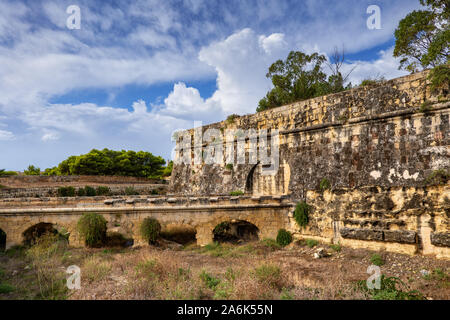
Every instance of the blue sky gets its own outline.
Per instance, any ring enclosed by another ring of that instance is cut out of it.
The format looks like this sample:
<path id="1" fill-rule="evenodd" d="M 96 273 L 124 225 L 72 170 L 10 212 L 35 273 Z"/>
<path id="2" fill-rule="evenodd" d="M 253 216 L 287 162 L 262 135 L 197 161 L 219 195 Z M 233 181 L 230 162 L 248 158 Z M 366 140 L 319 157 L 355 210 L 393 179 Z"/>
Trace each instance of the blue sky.
<path id="1" fill-rule="evenodd" d="M 195 121 L 208 123 L 222 120 L 231 113 L 244 114 L 253 113 L 259 101 L 272 86 L 265 76 L 268 66 L 278 59 L 284 59 L 291 50 L 330 54 L 335 46 L 344 47 L 347 53 L 346 70 L 356 67 L 350 79 L 354 85 L 369 77 L 381 76 L 392 78 L 407 74 L 398 70 L 398 60 L 392 57 L 394 42 L 393 33 L 400 19 L 413 10 L 421 7 L 417 0 L 368 1 L 362 0 L 294 0 L 215 1 L 211 0 L 65 1 L 19 1 L 1 0 L 0 6 L 0 168 L 22 170 L 32 163 L 44 169 L 53 166 L 71 155 L 86 153 L 93 148 L 145 150 L 170 159 L 173 144 L 170 138 L 174 130 L 193 127 Z M 381 8 L 381 30 L 368 30 L 366 23 L 369 16 L 366 11 L 370 4 Z M 77 4 L 81 13 L 80 30 L 68 30 L 66 7 Z"/>

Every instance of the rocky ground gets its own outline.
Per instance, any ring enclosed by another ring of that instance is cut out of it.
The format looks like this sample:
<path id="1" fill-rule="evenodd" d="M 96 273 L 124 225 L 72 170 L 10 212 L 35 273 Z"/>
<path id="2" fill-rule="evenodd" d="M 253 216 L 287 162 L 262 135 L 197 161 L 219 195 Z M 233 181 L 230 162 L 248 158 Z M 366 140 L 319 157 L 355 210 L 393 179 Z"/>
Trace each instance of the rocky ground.
<path id="1" fill-rule="evenodd" d="M 267 240 L 236 245 L 226 244 L 213 244 L 202 248 L 195 246 L 182 246 L 164 241 L 157 247 L 90 249 L 67 248 L 64 244 L 54 244 L 42 243 L 30 249 L 18 248 L 0 255 L 0 299 L 398 299 L 417 298 L 433 300 L 439 299 L 450 300 L 450 262 L 422 256 L 409 256 L 385 252 L 377 253 L 371 251 L 310 243 L 296 243 L 280 249 L 274 241 Z M 364 284 L 369 275 L 366 269 L 374 263 L 380 265 L 381 272 L 385 277 L 398 277 L 393 288 L 391 279 L 383 280 L 381 290 L 367 290 Z M 81 290 L 67 290 L 65 269 L 72 264 L 81 267 Z"/>

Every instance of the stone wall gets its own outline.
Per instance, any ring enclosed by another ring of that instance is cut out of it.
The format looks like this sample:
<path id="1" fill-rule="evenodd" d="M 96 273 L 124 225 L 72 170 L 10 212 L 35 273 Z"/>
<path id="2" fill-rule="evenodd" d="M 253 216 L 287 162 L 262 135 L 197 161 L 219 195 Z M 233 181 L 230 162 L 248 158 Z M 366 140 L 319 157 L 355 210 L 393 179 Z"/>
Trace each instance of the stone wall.
<path id="1" fill-rule="evenodd" d="M 364 186 L 420 186 L 436 170 L 446 170 L 450 169 L 449 150 L 449 91 L 431 92 L 427 80 L 427 73 L 423 72 L 372 86 L 357 88 L 340 93 L 317 98 L 243 117 L 202 127 L 203 132 L 212 127 L 224 131 L 230 128 L 280 130 L 280 167 L 276 176 L 262 176 L 262 164 L 235 164 L 231 170 L 225 164 L 225 151 L 222 164 L 209 165 L 179 164 L 174 166 L 170 188 L 172 193 L 197 195 L 228 194 L 236 189 L 262 195 L 279 194 L 289 194 L 296 198 L 304 198 L 307 190 L 317 189 L 321 180 L 326 177 L 335 188 L 358 188 Z M 251 190 L 246 190 L 248 177 L 253 181 Z M 193 148 L 194 129 L 191 129 L 193 154 L 199 152 Z M 177 146 L 178 157 L 182 156 L 179 142 Z M 246 150 L 250 149 L 251 142 L 247 141 Z M 209 144 L 204 142 L 202 150 Z M 226 149 L 225 141 L 222 147 Z"/>
<path id="2" fill-rule="evenodd" d="M 282 197 L 206 197 L 190 198 L 132 197 L 118 198 L 107 199 L 70 199 L 65 205 L 59 204 L 60 199 L 51 199 L 47 202 L 39 202 L 35 200 L 19 208 L 5 205 L 0 209 L 0 227 L 7 235 L 6 248 L 20 244 L 24 241 L 23 233 L 29 228 L 41 222 L 53 224 L 55 229 L 67 231 L 70 235 L 69 242 L 71 246 L 79 246 L 83 245 L 76 228 L 77 222 L 84 212 L 96 212 L 103 215 L 108 223 L 108 229 L 116 231 L 134 239 L 134 243 L 138 245 L 145 244 L 139 233 L 141 222 L 147 217 L 154 217 L 161 223 L 163 230 L 179 227 L 188 227 L 196 231 L 197 244 L 204 245 L 213 242 L 213 230 L 220 223 L 233 220 L 250 222 L 259 229 L 259 239 L 270 238 L 275 238 L 279 229 L 289 224 L 288 214 L 292 209 L 292 204 Z"/>
<path id="3" fill-rule="evenodd" d="M 225 153 L 221 164 L 175 164 L 170 185 L 170 192 L 192 195 L 225 195 L 235 190 L 245 191 L 248 195 L 286 195 L 294 204 L 305 200 L 312 208 L 311 222 L 306 229 L 301 229 L 295 224 L 291 211 L 289 229 L 299 238 L 316 238 L 326 242 L 347 244 L 351 246 L 411 253 L 433 254 L 439 257 L 450 258 L 450 199 L 448 179 L 450 172 L 450 113 L 449 90 L 430 91 L 427 71 L 370 86 L 357 88 L 340 93 L 308 100 L 263 112 L 209 125 L 201 128 L 202 133 L 211 128 L 224 132 L 228 129 L 280 130 L 279 145 L 280 164 L 278 172 L 273 176 L 263 176 L 263 164 L 234 164 L 232 168 L 225 163 Z M 180 160 L 185 152 L 198 153 L 217 143 L 204 141 L 200 148 L 194 145 L 194 129 L 186 131 L 191 135 L 191 150 L 182 150 L 182 133 L 177 144 L 177 156 Z M 327 181 L 331 187 L 325 192 L 320 190 L 320 181 Z M 247 139 L 245 148 L 247 163 L 251 147 L 251 141 Z M 227 149 L 226 140 L 221 147 Z"/>

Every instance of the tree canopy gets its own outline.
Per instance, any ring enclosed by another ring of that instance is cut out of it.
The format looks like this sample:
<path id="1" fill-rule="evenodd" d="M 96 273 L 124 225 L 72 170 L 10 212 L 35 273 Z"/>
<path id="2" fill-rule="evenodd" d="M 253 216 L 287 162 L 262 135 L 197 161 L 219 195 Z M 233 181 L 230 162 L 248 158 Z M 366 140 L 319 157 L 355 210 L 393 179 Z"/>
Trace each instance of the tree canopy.
<path id="1" fill-rule="evenodd" d="M 420 0 L 421 5 L 428 7 L 428 10 L 416 10 L 408 14 L 405 18 L 401 20 L 395 32 L 396 44 L 395 42 L 394 57 L 401 57 L 400 68 L 412 72 L 416 72 L 423 69 L 448 63 L 449 59 L 450 35 L 449 23 L 450 15 L 450 2 L 447 0 Z"/>
<path id="2" fill-rule="evenodd" d="M 106 149 L 101 150 L 93 149 L 89 153 L 78 156 L 72 156 L 60 163 L 57 167 L 46 169 L 44 174 L 49 175 L 79 175 L 130 176 L 137 177 L 160 178 L 164 171 L 165 160 L 159 156 L 155 156 L 148 152 L 141 151 L 137 152 L 133 151 L 117 151 Z"/>
<path id="3" fill-rule="evenodd" d="M 299 51 L 291 51 L 285 61 L 279 60 L 274 63 L 270 66 L 266 77 L 271 79 L 274 88 L 266 94 L 264 98 L 260 100 L 257 112 L 281 106 L 287 104 L 345 90 L 352 86 L 343 87 L 347 77 L 343 77 L 340 71 L 344 58 L 344 53 L 340 54 L 335 48 L 334 60 L 332 64 L 328 62 L 325 56 L 315 53 L 309 55 Z M 333 74 L 329 78 L 323 69 L 323 64 L 328 64 Z"/>

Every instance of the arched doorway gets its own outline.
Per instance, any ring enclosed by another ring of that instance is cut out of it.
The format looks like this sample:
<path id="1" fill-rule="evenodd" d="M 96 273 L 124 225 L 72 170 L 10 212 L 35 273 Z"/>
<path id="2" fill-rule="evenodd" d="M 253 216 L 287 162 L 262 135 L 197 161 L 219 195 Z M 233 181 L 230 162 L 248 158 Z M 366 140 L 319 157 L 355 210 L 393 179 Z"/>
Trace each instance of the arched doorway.
<path id="1" fill-rule="evenodd" d="M 58 233 L 53 224 L 42 222 L 32 226 L 23 232 L 23 244 L 26 245 L 31 245 L 35 244 L 38 239 L 42 236 L 46 234 L 50 234 L 57 235 Z"/>
<path id="2" fill-rule="evenodd" d="M 260 163 L 258 160 L 258 163 L 254 165 L 247 176 L 246 181 L 245 192 L 248 193 L 252 194 L 253 193 L 254 179 L 254 172 Z"/>
<path id="3" fill-rule="evenodd" d="M 249 222 L 241 220 L 234 220 L 230 221 L 226 221 L 219 224 L 214 228 L 213 233 L 213 240 L 216 242 L 228 242 L 235 243 L 245 241 L 255 241 L 259 239 L 259 229 L 253 224 Z"/>
<path id="4" fill-rule="evenodd" d="M 6 242 L 7 236 L 6 232 L 4 232 L 1 228 L 0 231 L 0 252 L 2 252 L 6 250 Z"/>

